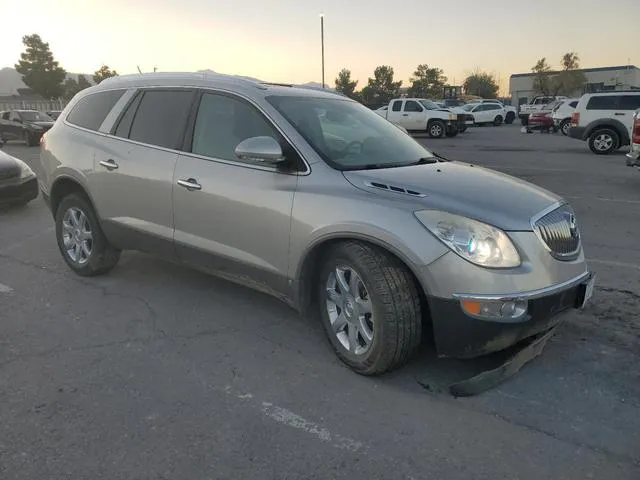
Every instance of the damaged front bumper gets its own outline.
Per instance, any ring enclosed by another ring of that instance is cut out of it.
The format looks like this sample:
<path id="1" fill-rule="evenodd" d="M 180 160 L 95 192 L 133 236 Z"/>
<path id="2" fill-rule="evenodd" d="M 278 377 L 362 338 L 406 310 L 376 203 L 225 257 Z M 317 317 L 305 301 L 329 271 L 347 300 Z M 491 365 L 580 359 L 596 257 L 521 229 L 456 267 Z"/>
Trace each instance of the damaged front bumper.
<path id="1" fill-rule="evenodd" d="M 536 291 L 499 295 L 489 295 L 457 294 L 450 298 L 429 297 L 429 303 L 433 324 L 436 350 L 440 357 L 472 358 L 503 350 L 523 340 L 549 330 L 562 321 L 562 313 L 572 309 L 581 308 L 589 301 L 593 293 L 596 275 L 588 272 L 566 282 Z M 483 317 L 481 312 L 486 306 L 491 310 L 500 312 L 508 310 L 511 315 L 501 318 Z M 469 305 L 478 306 L 477 312 L 470 313 Z"/>

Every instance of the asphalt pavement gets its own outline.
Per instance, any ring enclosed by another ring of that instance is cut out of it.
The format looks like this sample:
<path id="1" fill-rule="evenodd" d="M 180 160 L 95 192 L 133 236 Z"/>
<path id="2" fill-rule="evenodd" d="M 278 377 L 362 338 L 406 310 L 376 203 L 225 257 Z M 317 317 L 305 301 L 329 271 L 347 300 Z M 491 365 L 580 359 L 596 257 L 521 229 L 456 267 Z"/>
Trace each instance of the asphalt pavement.
<path id="1" fill-rule="evenodd" d="M 422 140 L 432 149 L 447 157 L 486 166 L 527 180 L 567 197 L 576 209 L 587 256 L 599 279 L 593 302 L 584 312 L 572 312 L 541 355 L 501 386 L 472 398 L 452 398 L 445 386 L 480 370 L 485 362 L 436 359 L 428 343 L 416 359 L 400 371 L 378 378 L 362 378 L 342 366 L 328 346 L 321 326 L 301 317 L 273 298 L 147 255 L 127 251 L 109 276 L 87 279 L 74 276 L 63 262 L 55 242 L 52 217 L 39 198 L 23 209 L 0 210 L 0 479 L 362 479 L 640 479 L 640 228 L 640 172 L 625 166 L 623 151 L 607 157 L 593 156 L 586 144 L 558 135 L 520 133 L 518 125 L 474 128 L 452 139 Z M 4 150 L 33 165 L 39 150 L 9 143 Z"/>

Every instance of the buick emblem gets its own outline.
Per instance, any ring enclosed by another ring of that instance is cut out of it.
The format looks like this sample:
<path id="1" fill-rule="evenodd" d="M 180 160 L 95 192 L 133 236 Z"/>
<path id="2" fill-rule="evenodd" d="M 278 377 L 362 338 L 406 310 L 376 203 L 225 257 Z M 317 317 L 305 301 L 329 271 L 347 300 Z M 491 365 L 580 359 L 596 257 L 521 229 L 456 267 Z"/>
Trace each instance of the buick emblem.
<path id="1" fill-rule="evenodd" d="M 565 218 L 569 227 L 570 233 L 572 238 L 577 238 L 579 237 L 579 233 L 577 225 L 576 218 L 574 214 L 569 212 L 565 212 Z"/>

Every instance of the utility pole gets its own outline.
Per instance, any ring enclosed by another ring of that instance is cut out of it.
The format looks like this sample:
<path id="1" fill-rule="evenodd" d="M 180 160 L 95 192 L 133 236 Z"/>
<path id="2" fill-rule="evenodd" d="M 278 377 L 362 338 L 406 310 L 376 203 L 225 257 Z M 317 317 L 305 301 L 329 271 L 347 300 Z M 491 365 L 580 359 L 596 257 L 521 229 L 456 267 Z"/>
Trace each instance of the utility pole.
<path id="1" fill-rule="evenodd" d="M 325 69 L 324 46 L 324 13 L 320 13 L 321 33 L 321 50 L 322 72 L 322 88 L 325 88 Z"/>

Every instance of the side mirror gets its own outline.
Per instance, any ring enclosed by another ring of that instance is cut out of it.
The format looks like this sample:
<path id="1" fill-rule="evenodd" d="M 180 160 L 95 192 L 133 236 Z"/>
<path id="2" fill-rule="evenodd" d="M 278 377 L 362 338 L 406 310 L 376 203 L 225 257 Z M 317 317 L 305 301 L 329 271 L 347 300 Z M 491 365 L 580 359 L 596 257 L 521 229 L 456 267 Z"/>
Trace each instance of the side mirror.
<path id="1" fill-rule="evenodd" d="M 284 154 L 280 145 L 274 138 L 267 136 L 259 136 L 246 139 L 236 146 L 235 151 L 235 155 L 242 160 L 275 165 L 280 164 L 286 161 Z"/>

